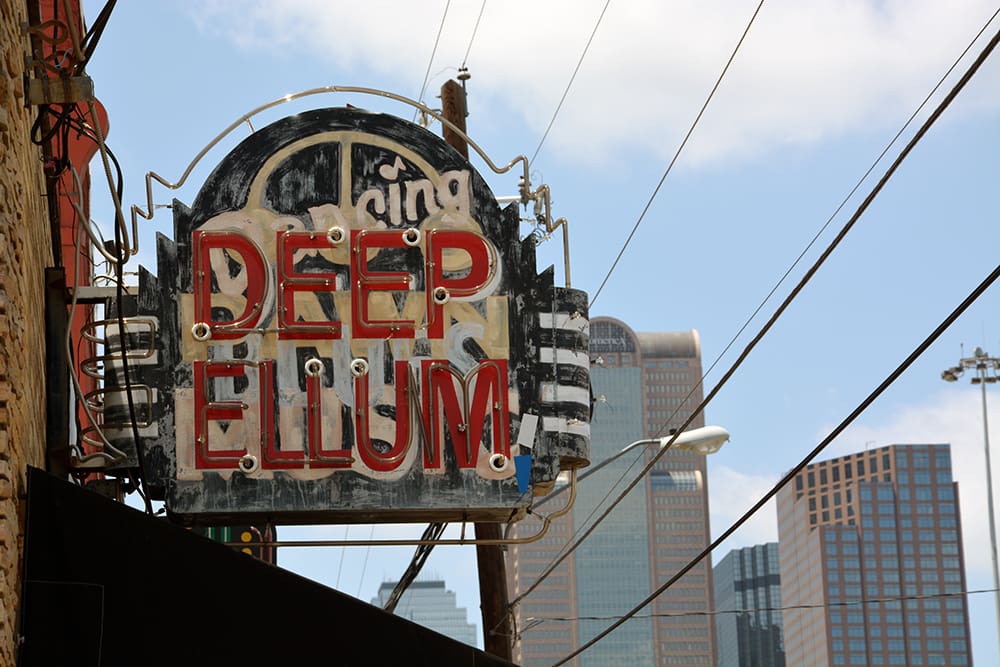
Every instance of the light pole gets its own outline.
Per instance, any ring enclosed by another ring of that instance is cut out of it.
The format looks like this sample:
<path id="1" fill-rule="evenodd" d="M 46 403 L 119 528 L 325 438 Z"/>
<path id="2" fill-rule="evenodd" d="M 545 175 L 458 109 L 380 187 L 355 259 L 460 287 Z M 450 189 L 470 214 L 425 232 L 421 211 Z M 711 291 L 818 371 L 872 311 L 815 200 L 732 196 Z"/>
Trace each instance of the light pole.
<path id="1" fill-rule="evenodd" d="M 658 438 L 641 439 L 629 444 L 610 457 L 589 468 L 576 479 L 578 483 L 590 476 L 635 448 L 653 445 L 663 448 L 674 438 L 671 448 L 693 451 L 699 454 L 708 455 L 717 452 L 730 438 L 730 434 L 725 428 L 717 426 L 707 426 L 683 432 L 675 437 L 671 435 Z M 547 502 L 567 489 L 567 484 L 556 489 L 536 502 L 535 507 Z"/>
<path id="2" fill-rule="evenodd" d="M 1000 358 L 990 356 L 981 348 L 977 346 L 972 357 L 960 359 L 959 364 L 942 372 L 941 378 L 949 382 L 955 382 L 963 375 L 966 369 L 974 369 L 976 374 L 971 379 L 971 384 L 980 384 L 981 392 L 986 472 L 988 515 L 994 586 L 998 642 L 1000 639 L 1000 571 L 998 565 L 997 545 L 994 512 L 993 492 L 986 393 L 986 385 L 997 382 L 1000 377 Z"/>

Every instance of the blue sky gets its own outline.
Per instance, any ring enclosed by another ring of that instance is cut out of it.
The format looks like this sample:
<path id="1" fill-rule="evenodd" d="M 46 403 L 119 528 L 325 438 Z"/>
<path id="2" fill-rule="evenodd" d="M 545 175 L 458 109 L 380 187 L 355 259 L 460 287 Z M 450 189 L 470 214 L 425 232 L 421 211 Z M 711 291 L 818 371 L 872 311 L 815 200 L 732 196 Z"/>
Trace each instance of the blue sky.
<path id="1" fill-rule="evenodd" d="M 997 7 L 995 2 L 865 1 L 765 2 L 732 67 L 590 314 L 615 316 L 640 331 L 698 329 L 707 369 Z M 710 461 L 712 527 L 718 534 L 824 437 L 996 266 L 1000 239 L 997 217 L 1000 140 L 1000 62 L 993 56 L 924 138 L 856 227 L 706 411 L 707 421 L 728 427 L 734 440 Z M 447 1 L 349 3 L 302 0 L 281 2 L 221 1 L 119 4 L 88 68 L 110 117 L 109 144 L 124 165 L 127 204 L 145 202 L 144 177 L 149 170 L 175 181 L 205 143 L 246 111 L 289 93 L 327 85 L 365 86 L 418 98 Z M 755 2 L 619 2 L 610 3 L 572 87 L 532 168 L 534 180 L 551 185 L 555 214 L 569 219 L 574 287 L 596 291 L 757 6 Z M 439 87 L 469 55 L 469 134 L 499 163 L 535 151 L 604 7 L 604 0 L 534 3 L 488 1 L 475 39 L 469 44 L 481 1 L 450 2 L 424 97 L 433 108 Z M 992 587 L 985 515 L 981 413 L 977 390 L 965 383 L 945 385 L 938 375 L 978 345 L 1000 356 L 1000 287 L 993 287 L 824 454 L 824 458 L 894 442 L 950 442 L 961 493 L 969 589 Z M 400 576 L 412 549 L 283 550 L 283 565 L 369 600 L 382 580 Z M 469 547 L 438 548 L 424 571 L 444 577 L 478 624 L 474 551 Z M 252 121 L 258 127 L 299 110 L 347 103 L 412 118 L 412 110 L 377 97 L 326 94 L 284 105 Z M 974 660 L 979 666 L 1000 665 L 991 595 L 972 596 Z M 192 201 L 206 174 L 246 132 L 239 130 L 206 158 L 178 193 L 154 188 L 154 202 Z M 881 164 L 790 275 L 796 281 L 885 170 Z M 777 538 L 773 507 L 736 534 L 720 551 Z M 171 229 L 169 210 L 142 224 L 140 262 L 152 269 L 153 232 Z M 705 381 L 711 388 L 764 321 L 758 317 Z M 112 218 L 110 201 L 95 169 L 93 216 L 104 225 Z M 562 265 L 560 241 L 555 238 L 540 247 L 540 264 Z M 496 195 L 515 194 L 516 176 L 490 176 Z M 957 69 L 961 73 L 1000 26 L 995 20 Z M 954 73 L 917 119 L 921 122 L 958 78 Z M 378 527 L 376 535 L 419 534 L 418 527 Z M 303 529 L 304 533 L 342 537 L 344 527 Z M 103 2 L 85 1 L 85 18 L 94 20 Z M 993 389 L 991 419 L 1000 425 L 1000 398 Z M 350 537 L 367 537 L 369 527 L 352 527 Z M 778 301 L 792 288 L 789 281 L 777 289 Z"/>

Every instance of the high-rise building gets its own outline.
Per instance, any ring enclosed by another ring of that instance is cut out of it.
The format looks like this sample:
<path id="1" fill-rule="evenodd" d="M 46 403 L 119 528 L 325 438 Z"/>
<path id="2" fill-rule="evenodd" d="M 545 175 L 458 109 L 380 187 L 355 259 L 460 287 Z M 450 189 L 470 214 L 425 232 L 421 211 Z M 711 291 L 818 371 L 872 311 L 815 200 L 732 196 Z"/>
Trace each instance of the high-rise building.
<path id="1" fill-rule="evenodd" d="M 468 622 L 466 607 L 458 607 L 455 592 L 445 589 L 445 582 L 440 580 L 413 581 L 400 598 L 394 612 L 398 616 L 405 618 L 453 639 L 473 646 L 477 646 L 477 626 Z M 376 597 L 370 603 L 383 608 L 398 582 L 388 581 L 381 584 Z"/>
<path id="2" fill-rule="evenodd" d="M 778 544 L 774 542 L 732 550 L 713 567 L 716 641 L 717 667 L 784 667 L 785 663 L 783 647 Z"/>
<path id="3" fill-rule="evenodd" d="M 705 457 L 679 450 L 668 452 L 648 475 L 582 545 L 514 608 L 519 640 L 515 647 L 515 661 L 526 666 L 551 664 L 586 642 L 671 577 L 708 544 L 709 532 Z M 590 324 L 591 379 L 595 400 L 591 429 L 591 461 L 605 461 L 639 439 L 663 436 L 682 424 L 702 398 L 700 346 L 697 332 L 635 333 L 621 321 L 596 317 Z M 669 665 L 714 665 L 714 627 L 710 617 L 712 583 L 710 567 L 704 563 L 694 568 L 646 610 L 579 656 L 572 664 L 640 666 Z M 532 586 L 574 534 L 586 529 L 611 499 L 648 462 L 654 447 L 638 447 L 580 483 L 573 511 L 560 518 L 541 541 L 509 548 L 509 572 L 512 600 Z M 570 494 L 566 493 L 537 509 L 546 515 L 559 508 Z M 527 519 L 517 526 L 518 536 L 530 535 L 538 525 Z M 701 416 L 690 427 L 704 426 Z"/>
<path id="4" fill-rule="evenodd" d="M 809 465 L 778 493 L 779 558 L 786 658 L 791 665 L 972 665 L 957 483 L 953 479 L 949 445 L 892 445 Z"/>

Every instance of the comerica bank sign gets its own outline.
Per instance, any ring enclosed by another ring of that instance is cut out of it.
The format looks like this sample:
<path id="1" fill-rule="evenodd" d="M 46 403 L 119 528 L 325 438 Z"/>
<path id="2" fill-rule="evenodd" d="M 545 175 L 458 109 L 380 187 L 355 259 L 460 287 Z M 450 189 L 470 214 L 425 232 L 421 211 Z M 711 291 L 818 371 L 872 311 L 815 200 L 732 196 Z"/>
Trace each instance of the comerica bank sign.
<path id="1" fill-rule="evenodd" d="M 589 336 L 586 293 L 554 285 L 552 269 L 537 273 L 533 237 L 520 239 L 517 205 L 502 211 L 483 179 L 466 160 L 433 133 L 394 117 L 346 107 L 302 112 L 254 132 L 223 159 L 204 184 L 192 207 L 174 202 L 174 239 L 158 238 L 158 275 L 142 272 L 139 298 L 122 309 L 157 318 L 156 362 L 136 364 L 136 379 L 156 390 L 151 421 L 138 438 L 148 475 L 161 487 L 170 513 L 185 522 L 210 523 L 241 518 L 282 522 L 440 520 L 509 520 L 523 514 L 533 494 L 548 490 L 561 469 L 583 465 L 589 456 Z"/>

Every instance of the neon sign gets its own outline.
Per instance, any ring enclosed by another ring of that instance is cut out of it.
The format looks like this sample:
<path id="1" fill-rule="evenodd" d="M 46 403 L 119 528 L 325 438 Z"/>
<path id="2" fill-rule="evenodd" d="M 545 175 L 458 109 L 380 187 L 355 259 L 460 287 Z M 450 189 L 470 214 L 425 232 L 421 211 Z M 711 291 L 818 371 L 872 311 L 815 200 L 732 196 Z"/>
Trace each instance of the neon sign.
<path id="1" fill-rule="evenodd" d="M 228 155 L 207 180 L 192 207 L 174 202 L 175 241 L 159 238 L 159 277 L 144 274 L 140 292 L 158 302 L 163 338 L 157 350 L 165 362 L 156 373 L 158 424 L 139 440 L 173 515 L 198 523 L 262 516 L 275 521 L 472 519 L 505 521 L 522 513 L 533 493 L 548 489 L 561 468 L 585 463 L 589 450 L 589 373 L 586 293 L 553 285 L 552 270 L 536 273 L 533 238 L 519 239 L 517 206 L 502 211 L 480 175 L 438 137 L 401 119 L 349 109 L 323 109 L 287 118 L 254 133 Z M 530 486 L 516 480 L 514 461 L 530 459 Z"/>

